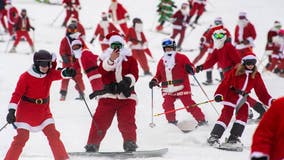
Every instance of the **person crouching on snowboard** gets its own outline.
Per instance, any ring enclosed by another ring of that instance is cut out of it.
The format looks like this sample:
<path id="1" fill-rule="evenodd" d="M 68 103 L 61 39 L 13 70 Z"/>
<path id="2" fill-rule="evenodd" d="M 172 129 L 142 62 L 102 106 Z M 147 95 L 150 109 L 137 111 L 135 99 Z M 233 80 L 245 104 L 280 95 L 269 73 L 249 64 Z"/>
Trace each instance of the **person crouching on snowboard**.
<path id="1" fill-rule="evenodd" d="M 228 126 L 235 110 L 236 119 L 231 129 L 229 138 L 220 147 L 230 150 L 242 150 L 243 145 L 238 137 L 241 137 L 246 125 L 248 117 L 248 108 L 249 104 L 246 99 L 253 88 L 259 100 L 268 106 L 270 106 L 272 99 L 266 88 L 261 76 L 256 67 L 256 58 L 253 53 L 249 53 L 244 57 L 242 59 L 242 63 L 237 65 L 234 69 L 232 69 L 220 84 L 217 89 L 215 93 L 215 101 L 220 103 L 224 105 L 222 112 L 213 129 L 210 134 L 211 135 L 207 140 L 209 145 L 217 147 L 220 145 L 219 140 Z"/>
<path id="2" fill-rule="evenodd" d="M 28 141 L 30 132 L 34 132 L 43 131 L 49 142 L 55 160 L 64 160 L 68 159 L 68 155 L 62 142 L 60 139 L 60 133 L 56 129 L 54 120 L 50 111 L 49 104 L 50 99 L 49 94 L 50 89 L 52 81 L 59 80 L 63 78 L 71 78 L 76 75 L 76 71 L 70 68 L 66 68 L 62 70 L 55 70 L 56 66 L 56 58 L 55 54 L 51 54 L 45 50 L 40 50 L 34 53 L 33 59 L 34 63 L 31 69 L 22 74 L 19 79 L 15 90 L 12 96 L 8 107 L 9 111 L 6 119 L 9 124 L 13 124 L 17 130 L 17 134 L 14 139 L 6 155 L 5 160 L 14 160 L 18 159 L 26 142 Z"/>
<path id="3" fill-rule="evenodd" d="M 123 139 L 123 149 L 128 152 L 136 151 L 137 146 L 136 143 L 136 125 L 135 120 L 136 102 L 137 98 L 134 89 L 134 85 L 138 79 L 138 64 L 136 60 L 132 57 L 130 49 L 124 48 L 125 42 L 122 36 L 115 32 L 114 32 L 107 35 L 106 37 L 109 41 L 109 48 L 105 51 L 101 58 L 101 62 L 99 66 L 99 72 L 102 76 L 101 78 L 104 85 L 104 89 L 99 91 L 94 92 L 101 96 L 98 99 L 98 105 L 95 113 L 93 119 L 89 133 L 88 141 L 86 147 L 85 145 L 86 152 L 98 152 L 100 144 L 104 137 L 107 131 L 110 126 L 115 114 L 117 115 L 118 127 L 122 135 Z"/>
<path id="4" fill-rule="evenodd" d="M 149 83 L 149 87 L 152 89 L 155 86 L 159 86 L 159 83 L 161 83 L 162 93 L 164 99 L 163 106 L 165 112 L 172 110 L 174 110 L 174 102 L 178 99 L 180 99 L 184 106 L 188 106 L 196 104 L 191 97 L 191 91 L 188 74 L 194 75 L 194 70 L 193 65 L 186 56 L 180 53 L 176 52 L 176 44 L 174 40 L 169 38 L 167 38 L 162 41 L 162 45 L 164 52 L 164 56 L 160 60 L 157 67 L 156 74 L 153 78 Z M 191 113 L 198 123 L 198 126 L 206 125 L 207 122 L 203 113 L 201 109 L 197 106 L 193 107 L 189 107 L 185 109 Z M 172 124 L 177 125 L 178 121 L 176 120 L 176 116 L 175 112 L 172 112 L 165 115 L 168 122 Z"/>

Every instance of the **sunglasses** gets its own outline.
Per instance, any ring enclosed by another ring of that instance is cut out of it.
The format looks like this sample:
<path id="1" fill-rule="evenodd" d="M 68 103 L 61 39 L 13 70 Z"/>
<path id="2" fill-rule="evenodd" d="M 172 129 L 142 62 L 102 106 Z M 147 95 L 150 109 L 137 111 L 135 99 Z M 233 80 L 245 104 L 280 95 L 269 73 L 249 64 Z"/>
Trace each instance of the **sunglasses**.
<path id="1" fill-rule="evenodd" d="M 82 48 L 82 45 L 78 44 L 72 46 L 72 50 L 77 50 Z"/>
<path id="2" fill-rule="evenodd" d="M 118 49 L 116 48 L 121 49 L 123 46 L 123 44 L 119 42 L 113 42 L 115 43 L 111 43 L 110 47 L 113 49 Z"/>
<path id="3" fill-rule="evenodd" d="M 251 65 L 255 65 L 256 63 L 256 59 L 252 59 L 248 60 L 244 60 L 244 64 L 248 66 Z"/>
<path id="4" fill-rule="evenodd" d="M 220 39 L 224 38 L 226 34 L 224 33 L 214 33 L 213 35 L 215 39 Z"/>
<path id="5" fill-rule="evenodd" d="M 170 47 L 174 46 L 173 41 L 169 40 L 167 40 L 163 42 L 162 45 L 164 47 Z"/>

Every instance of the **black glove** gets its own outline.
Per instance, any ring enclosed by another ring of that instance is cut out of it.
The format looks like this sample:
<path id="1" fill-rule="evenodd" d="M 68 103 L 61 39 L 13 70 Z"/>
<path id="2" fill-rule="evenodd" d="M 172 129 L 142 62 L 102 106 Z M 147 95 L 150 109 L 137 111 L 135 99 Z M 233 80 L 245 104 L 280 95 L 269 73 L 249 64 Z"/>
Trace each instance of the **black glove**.
<path id="1" fill-rule="evenodd" d="M 255 158 L 257 157 L 252 157 L 251 160 L 268 160 L 268 157 L 267 156 L 263 156 L 261 157 Z"/>
<path id="2" fill-rule="evenodd" d="M 63 76 L 68 77 L 72 77 L 72 78 L 76 76 L 76 70 L 72 68 L 67 67 L 67 68 L 62 71 Z"/>
<path id="3" fill-rule="evenodd" d="M 186 64 L 185 67 L 186 72 L 192 75 L 196 74 L 194 72 L 193 66 L 192 68 L 189 64 Z"/>
<path id="4" fill-rule="evenodd" d="M 152 89 L 153 87 L 158 85 L 158 82 L 154 79 L 152 79 L 149 83 L 149 88 Z"/>
<path id="5" fill-rule="evenodd" d="M 118 84 L 117 88 L 119 92 L 122 92 L 125 97 L 129 97 L 131 95 L 131 91 L 130 87 L 131 83 L 131 78 L 127 77 L 124 77 L 123 80 L 121 80 Z"/>
<path id="6" fill-rule="evenodd" d="M 198 73 L 202 71 L 203 70 L 203 66 L 201 65 L 200 65 L 196 67 L 196 73 Z"/>
<path id="7" fill-rule="evenodd" d="M 34 27 L 30 26 L 30 27 L 34 32 L 35 28 Z"/>
<path id="8" fill-rule="evenodd" d="M 15 113 L 15 109 L 9 109 L 9 113 L 7 115 L 6 119 L 9 124 L 14 123 L 16 120 Z"/>
<path id="9" fill-rule="evenodd" d="M 94 38 L 92 38 L 90 42 L 92 44 L 94 42 Z"/>
<path id="10" fill-rule="evenodd" d="M 221 95 L 216 95 L 214 98 L 215 102 L 219 102 L 223 101 L 223 96 Z"/>

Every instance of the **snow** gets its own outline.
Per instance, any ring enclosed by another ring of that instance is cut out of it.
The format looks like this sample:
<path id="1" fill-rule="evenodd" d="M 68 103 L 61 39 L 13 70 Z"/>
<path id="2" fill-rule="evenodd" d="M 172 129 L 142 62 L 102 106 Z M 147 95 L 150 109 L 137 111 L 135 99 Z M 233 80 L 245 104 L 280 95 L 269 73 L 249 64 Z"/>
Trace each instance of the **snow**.
<path id="1" fill-rule="evenodd" d="M 212 159 L 221 160 L 225 160 L 229 159 L 233 160 L 248 159 L 250 150 L 251 140 L 256 125 L 248 125 L 245 130 L 241 139 L 244 144 L 245 148 L 243 152 L 231 152 L 218 150 L 207 146 L 206 141 L 212 128 L 218 117 L 218 115 L 210 104 L 205 104 L 200 106 L 209 122 L 209 126 L 200 128 L 188 134 L 181 133 L 178 129 L 168 124 L 163 116 L 154 117 L 154 122 L 157 126 L 153 128 L 148 127 L 151 120 L 151 91 L 148 87 L 148 83 L 152 77 L 140 77 L 136 85 L 136 89 L 139 100 L 137 105 L 136 118 L 138 128 L 137 135 L 139 150 L 148 149 L 165 148 L 169 148 L 169 152 L 162 158 L 148 158 L 155 160 L 174 160 L 191 159 L 208 160 Z M 192 32 L 187 32 L 183 48 L 197 48 L 200 36 L 213 20 L 216 16 L 221 16 L 232 35 L 239 11 L 246 11 L 250 20 L 254 23 L 258 34 L 256 42 L 255 53 L 260 58 L 263 54 L 266 41 L 266 33 L 272 25 L 274 20 L 279 20 L 283 22 L 283 9 L 284 1 L 280 0 L 272 0 L 268 1 L 262 0 L 234 0 L 209 0 L 207 7 L 207 11 L 200 19 L 201 26 L 199 26 Z M 84 151 L 84 147 L 86 143 L 91 122 L 91 117 L 83 101 L 77 101 L 73 99 L 79 94 L 75 91 L 73 81 L 70 82 L 67 100 L 63 102 L 59 101 L 59 95 L 60 81 L 55 81 L 52 86 L 50 95 L 51 101 L 51 109 L 56 122 L 56 127 L 61 133 L 61 138 L 68 152 L 77 151 Z M 60 40 L 64 36 L 65 30 L 60 27 L 64 17 L 64 12 L 59 17 L 52 26 L 50 25 L 58 14 L 62 11 L 63 7 L 61 6 L 41 4 L 30 0 L 17 0 L 12 3 L 19 9 L 26 8 L 32 24 L 36 29 L 34 33 L 35 43 L 36 49 L 45 49 L 58 54 Z M 0 118 L 0 128 L 6 124 L 7 105 L 14 90 L 19 75 L 28 69 L 32 63 L 32 55 L 26 55 L 25 53 L 31 50 L 26 42 L 21 42 L 17 48 L 18 54 L 13 54 L 5 53 L 7 42 L 0 43 Z M 162 56 L 162 49 L 159 42 L 166 36 L 157 33 L 151 32 L 151 28 L 155 27 L 155 22 L 157 18 L 156 12 L 158 1 L 148 0 L 119 0 L 128 10 L 131 18 L 140 17 L 144 23 L 144 30 L 149 42 L 149 46 L 153 53 L 156 61 Z M 87 28 L 87 41 L 91 39 L 94 28 L 100 19 L 101 12 L 106 11 L 110 1 L 94 0 L 81 0 L 82 9 L 80 12 L 80 18 L 83 25 Z M 46 160 L 53 159 L 47 140 L 41 132 L 37 133 L 31 133 L 30 138 L 22 152 L 21 159 L 26 160 Z M 101 145 L 101 151 L 122 151 L 122 139 L 117 127 L 117 123 L 115 119 L 112 125 L 103 141 Z M 276 98 L 283 95 L 284 84 L 283 79 L 272 74 L 264 73 L 263 78 L 271 95 Z M 0 131 L 0 159 L 3 159 L 7 151 L 16 132 L 11 125 Z M 162 107 L 162 98 L 159 89 L 154 88 L 154 113 L 158 113 L 163 112 Z M 198 103 L 208 100 L 198 86 L 192 87 L 193 99 Z M 178 121 L 187 120 L 193 121 L 193 117 L 183 110 L 177 112 Z M 217 85 L 212 86 L 202 86 L 210 98 L 212 98 Z M 87 99 L 88 105 L 93 113 L 96 108 L 97 101 Z M 86 86 L 86 94 L 91 93 L 91 87 L 85 75 L 84 79 Z M 97 42 L 91 48 L 95 53 L 100 54 L 100 48 Z M 205 72 L 196 75 L 196 78 L 201 82 L 205 80 Z M 185 53 L 191 60 L 199 53 L 193 52 L 191 53 Z M 155 73 L 156 63 L 150 63 L 151 72 Z M 213 104 L 220 114 L 222 106 L 216 103 Z M 222 137 L 222 141 L 228 136 L 230 127 Z M 182 107 L 181 103 L 177 100 L 176 107 Z M 219 78 L 217 71 L 214 71 L 213 76 Z M 0 35 L 0 39 L 6 39 L 9 37 Z M 178 1 L 176 6 L 180 6 L 183 1 Z M 85 158 L 70 158 L 73 160 Z M 191 76 L 191 81 L 195 83 L 193 78 Z M 33 30 L 29 33 L 33 36 Z M 108 158 L 96 158 L 102 160 Z M 10 42 L 8 50 L 12 45 Z M 170 31 L 170 25 L 167 29 Z"/>

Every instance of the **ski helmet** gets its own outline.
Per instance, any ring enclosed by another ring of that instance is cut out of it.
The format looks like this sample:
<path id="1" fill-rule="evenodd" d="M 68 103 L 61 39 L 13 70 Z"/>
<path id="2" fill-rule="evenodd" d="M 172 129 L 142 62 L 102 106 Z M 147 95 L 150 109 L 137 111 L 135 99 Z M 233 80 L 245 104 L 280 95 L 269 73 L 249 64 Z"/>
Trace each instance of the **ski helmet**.
<path id="1" fill-rule="evenodd" d="M 136 17 L 136 19 L 135 17 L 132 21 L 133 25 L 134 28 L 136 24 L 137 23 L 142 23 L 142 20 L 141 19 Z"/>
<path id="2" fill-rule="evenodd" d="M 37 69 L 39 70 L 39 66 L 46 67 L 51 65 L 52 57 L 52 56 L 48 51 L 44 50 L 40 50 L 34 53 L 33 61 L 36 68 Z"/>
<path id="3" fill-rule="evenodd" d="M 77 24 L 76 23 L 72 23 L 68 25 L 67 28 L 67 33 L 70 34 L 77 32 Z"/>
<path id="4" fill-rule="evenodd" d="M 170 38 L 167 38 L 163 40 L 162 43 L 163 50 L 165 51 L 165 47 L 166 48 L 168 47 L 173 48 L 173 50 L 176 50 L 176 44 L 174 40 Z"/>

